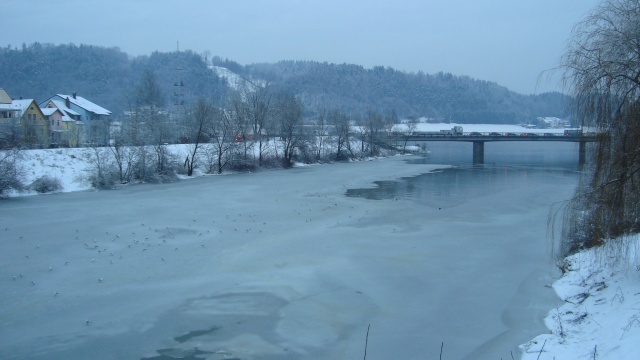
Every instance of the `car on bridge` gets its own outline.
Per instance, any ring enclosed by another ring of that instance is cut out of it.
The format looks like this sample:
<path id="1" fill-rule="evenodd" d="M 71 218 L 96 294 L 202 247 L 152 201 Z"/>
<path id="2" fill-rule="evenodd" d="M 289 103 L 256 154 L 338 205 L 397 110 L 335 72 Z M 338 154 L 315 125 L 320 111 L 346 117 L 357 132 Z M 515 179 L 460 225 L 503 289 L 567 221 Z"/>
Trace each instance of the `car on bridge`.
<path id="1" fill-rule="evenodd" d="M 479 132 L 471 132 L 467 135 L 472 136 L 481 136 L 483 135 Z"/>
<path id="2" fill-rule="evenodd" d="M 583 131 L 580 129 L 570 129 L 568 130 L 564 130 L 564 136 L 581 136 L 583 135 Z"/>

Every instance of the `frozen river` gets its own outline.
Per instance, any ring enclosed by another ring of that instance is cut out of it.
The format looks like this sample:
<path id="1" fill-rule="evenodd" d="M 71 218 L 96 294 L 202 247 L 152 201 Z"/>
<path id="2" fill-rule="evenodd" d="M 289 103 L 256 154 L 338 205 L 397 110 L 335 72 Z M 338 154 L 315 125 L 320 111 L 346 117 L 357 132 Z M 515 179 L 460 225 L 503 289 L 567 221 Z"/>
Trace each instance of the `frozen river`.
<path id="1" fill-rule="evenodd" d="M 544 287 L 559 275 L 551 259 L 545 228 L 551 204 L 569 198 L 577 182 L 577 153 L 572 144 L 545 145 L 541 148 L 498 148 L 486 145 L 486 166 L 470 167 L 471 151 L 465 145 L 433 145 L 430 163 L 457 165 L 454 169 L 428 173 L 438 165 L 408 163 L 401 157 L 345 164 L 333 164 L 251 174 L 204 177 L 174 184 L 131 186 L 119 191 L 83 192 L 15 198 L 0 203 L 0 359 L 362 359 L 367 328 L 370 323 L 367 360 L 438 358 L 443 343 L 443 359 L 507 359 L 519 344 L 547 331 L 541 320 L 557 301 L 552 289 Z"/>

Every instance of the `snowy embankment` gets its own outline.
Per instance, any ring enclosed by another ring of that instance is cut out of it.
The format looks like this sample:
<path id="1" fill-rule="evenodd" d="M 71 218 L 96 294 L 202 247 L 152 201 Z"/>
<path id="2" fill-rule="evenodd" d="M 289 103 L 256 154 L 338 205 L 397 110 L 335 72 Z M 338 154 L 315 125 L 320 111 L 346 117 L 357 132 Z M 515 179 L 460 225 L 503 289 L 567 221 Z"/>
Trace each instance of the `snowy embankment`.
<path id="1" fill-rule="evenodd" d="M 87 190 L 91 188 L 88 178 L 89 173 L 91 170 L 91 163 L 88 159 L 92 156 L 91 149 L 87 148 L 71 148 L 67 149 L 53 149 L 27 150 L 21 151 L 20 156 L 19 165 L 24 174 L 23 182 L 27 185 L 39 178 L 43 176 L 47 176 L 58 179 L 61 183 L 63 192 L 69 192 Z"/>
<path id="2" fill-rule="evenodd" d="M 21 152 L 22 156 L 20 162 L 25 176 L 23 180 L 26 186 L 35 180 L 44 175 L 58 179 L 62 185 L 62 192 L 69 192 L 87 190 L 91 189 L 91 185 L 88 180 L 92 167 L 91 158 L 95 155 L 92 148 L 66 148 L 64 149 L 53 149 L 25 150 Z M 546 132 L 562 134 L 563 129 L 528 129 L 518 125 L 472 124 L 462 124 L 465 132 L 498 132 L 503 133 L 512 132 L 516 133 L 527 132 L 535 132 L 539 133 Z M 459 124 L 427 123 L 421 123 L 416 126 L 416 131 L 434 131 L 447 130 Z M 185 145 L 170 145 L 168 150 L 183 159 L 188 152 Z M 411 152 L 417 152 L 421 149 L 414 145 L 408 145 L 405 150 Z M 238 79 L 228 79 L 234 81 L 234 86 L 241 86 Z M 398 131 L 406 131 L 405 125 L 398 127 Z M 34 194 L 28 192 L 19 194 L 12 194 L 12 196 Z"/>
<path id="3" fill-rule="evenodd" d="M 636 237 L 624 241 L 628 250 L 624 256 L 617 256 L 621 250 L 595 249 L 581 252 L 565 259 L 562 265 L 566 272 L 563 277 L 553 284 L 554 290 L 565 303 L 550 312 L 544 322 L 552 333 L 541 335 L 521 346 L 523 353 L 522 360 L 571 359 L 625 360 L 635 360 L 640 358 L 640 262 L 638 258 L 640 243 L 640 237 Z"/>
<path id="4" fill-rule="evenodd" d="M 25 150 L 21 151 L 18 163 L 24 175 L 22 180 L 25 185 L 29 185 L 42 176 L 46 176 L 57 179 L 62 186 L 61 192 L 70 192 L 88 190 L 92 189 L 89 179 L 95 167 L 94 163 L 95 153 L 94 149 L 90 148 L 62 148 L 60 149 L 39 149 Z M 189 151 L 186 145 L 168 145 L 169 152 L 179 158 L 183 159 Z M 19 193 L 8 193 L 12 196 L 37 194 L 33 191 L 26 191 Z M 202 173 L 196 169 L 196 176 Z"/>

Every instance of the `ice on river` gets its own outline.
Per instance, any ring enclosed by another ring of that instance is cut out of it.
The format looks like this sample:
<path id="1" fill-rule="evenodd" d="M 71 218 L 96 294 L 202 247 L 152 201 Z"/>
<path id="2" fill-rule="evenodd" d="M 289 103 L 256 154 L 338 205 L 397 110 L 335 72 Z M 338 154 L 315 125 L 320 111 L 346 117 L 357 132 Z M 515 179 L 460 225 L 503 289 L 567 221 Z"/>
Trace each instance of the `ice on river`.
<path id="1" fill-rule="evenodd" d="M 498 194 L 484 193 L 447 208 L 419 207 L 406 199 L 372 200 L 344 196 L 346 189 L 373 186 L 372 180 L 392 180 L 428 172 L 437 166 L 408 164 L 400 157 L 362 162 L 303 167 L 283 171 L 204 177 L 172 184 L 130 186 L 118 191 L 81 192 L 13 198 L 0 203 L 0 359 L 115 359 L 219 358 L 260 359 L 360 359 L 363 355 L 367 327 L 370 323 L 367 359 L 436 359 L 443 343 L 444 359 L 504 359 L 521 344 L 546 330 L 542 319 L 557 300 L 551 289 L 543 287 L 554 276 L 544 232 L 550 203 L 569 196 L 575 182 L 563 180 L 503 187 Z"/>

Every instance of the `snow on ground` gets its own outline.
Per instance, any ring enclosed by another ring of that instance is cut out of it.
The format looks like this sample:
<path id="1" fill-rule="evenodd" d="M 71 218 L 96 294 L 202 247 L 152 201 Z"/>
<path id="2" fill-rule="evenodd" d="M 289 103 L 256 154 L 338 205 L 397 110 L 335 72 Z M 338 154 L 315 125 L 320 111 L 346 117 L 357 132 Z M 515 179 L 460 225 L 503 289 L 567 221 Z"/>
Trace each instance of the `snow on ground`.
<path id="1" fill-rule="evenodd" d="M 70 192 L 90 189 L 91 187 L 87 179 L 91 166 L 87 157 L 90 157 L 92 150 L 88 148 L 66 148 L 62 149 L 38 149 L 21 151 L 20 155 L 21 157 L 20 164 L 25 175 L 24 182 L 28 185 L 38 178 L 46 175 L 55 178 L 59 179 L 63 187 L 62 192 Z"/>
<path id="2" fill-rule="evenodd" d="M 211 66 L 210 68 L 219 76 L 227 80 L 227 82 L 232 89 L 237 90 L 246 90 L 253 91 L 257 89 L 256 85 L 244 79 L 240 76 L 228 69 L 223 67 L 217 66 Z"/>
<path id="3" fill-rule="evenodd" d="M 58 179 L 62 186 L 61 192 L 70 192 L 88 190 L 92 189 L 89 178 L 93 169 L 92 160 L 95 156 L 95 151 L 91 148 L 62 148 L 58 149 L 38 149 L 24 150 L 20 152 L 19 166 L 23 169 L 24 177 L 23 181 L 27 186 L 35 180 L 43 176 L 47 176 Z M 183 159 L 189 151 L 188 145 L 179 144 L 177 145 L 168 145 L 168 150 L 178 158 Z M 9 193 L 10 196 L 29 195 L 36 194 L 32 190 L 20 193 Z M 196 169 L 195 175 L 202 175 L 201 169 Z M 181 176 L 182 179 L 189 179 L 185 176 Z"/>
<path id="4" fill-rule="evenodd" d="M 552 333 L 541 335 L 521 346 L 523 353 L 523 360 L 581 359 L 614 360 L 636 360 L 640 358 L 640 264 L 637 257 L 640 240 L 640 236 L 625 241 L 631 250 L 626 256 L 617 256 L 615 250 L 590 250 L 581 252 L 565 259 L 564 266 L 567 271 L 564 276 L 553 284 L 555 291 L 564 302 L 562 306 L 552 310 L 544 321 Z"/>

